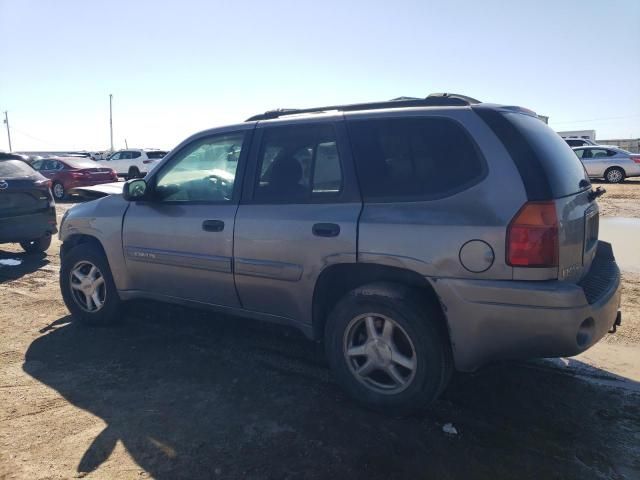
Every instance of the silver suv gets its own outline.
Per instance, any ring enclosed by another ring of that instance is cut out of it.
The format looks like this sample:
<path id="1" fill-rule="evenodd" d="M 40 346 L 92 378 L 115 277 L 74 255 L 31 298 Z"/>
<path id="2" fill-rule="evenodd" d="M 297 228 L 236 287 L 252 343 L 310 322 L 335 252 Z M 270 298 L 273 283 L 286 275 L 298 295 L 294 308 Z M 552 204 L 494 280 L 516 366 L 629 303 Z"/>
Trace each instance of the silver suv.
<path id="1" fill-rule="evenodd" d="M 437 94 L 426 98 L 298 110 L 276 110 L 252 117 L 244 123 L 205 131 L 186 139 L 144 178 L 125 182 L 123 193 L 72 207 L 60 225 L 62 267 L 60 277 L 62 295 L 75 320 L 99 326 L 120 320 L 123 301 L 142 298 L 183 304 L 295 326 L 310 338 L 324 341 L 327 357 L 338 382 L 357 400 L 383 411 L 410 412 L 428 405 L 443 391 L 453 370 L 471 371 L 495 359 L 574 355 L 590 347 L 620 322 L 620 275 L 610 245 L 598 240 L 598 197 L 572 149 L 531 111 L 517 107 L 489 105 L 459 95 Z"/>

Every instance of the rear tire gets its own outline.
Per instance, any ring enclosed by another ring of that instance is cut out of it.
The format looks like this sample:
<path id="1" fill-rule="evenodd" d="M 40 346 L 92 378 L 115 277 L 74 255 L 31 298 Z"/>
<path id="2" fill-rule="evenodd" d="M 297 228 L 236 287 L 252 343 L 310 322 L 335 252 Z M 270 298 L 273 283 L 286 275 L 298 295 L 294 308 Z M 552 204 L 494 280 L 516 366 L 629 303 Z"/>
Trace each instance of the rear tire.
<path id="1" fill-rule="evenodd" d="M 142 176 L 140 170 L 136 167 L 135 166 L 131 166 L 128 171 L 128 173 L 126 179 L 129 180 L 139 178 L 143 177 Z"/>
<path id="2" fill-rule="evenodd" d="M 337 381 L 353 399 L 367 407 L 389 414 L 404 415 L 423 410 L 436 400 L 448 383 L 453 367 L 450 345 L 443 323 L 442 313 L 436 302 L 426 302 L 416 297 L 410 289 L 387 289 L 382 285 L 372 284 L 352 291 L 340 300 L 329 316 L 325 330 L 325 347 L 328 360 Z"/>
<path id="3" fill-rule="evenodd" d="M 610 167 L 605 173 L 605 180 L 609 183 L 619 183 L 623 182 L 626 176 L 624 170 L 618 167 Z"/>
<path id="4" fill-rule="evenodd" d="M 60 201 L 64 199 L 66 195 L 66 192 L 63 185 L 62 184 L 58 182 L 54 182 L 52 186 L 52 193 L 55 199 L 56 200 Z"/>
<path id="5" fill-rule="evenodd" d="M 28 241 L 20 242 L 21 247 L 25 250 L 25 252 L 30 254 L 35 253 L 39 253 L 44 252 L 50 247 L 52 239 L 51 234 L 47 233 L 40 238 Z"/>
<path id="6" fill-rule="evenodd" d="M 83 243 L 73 248 L 64 255 L 60 271 L 60 286 L 63 299 L 73 318 L 81 323 L 93 326 L 105 326 L 114 324 L 121 321 L 122 303 L 115 286 L 108 262 L 102 250 L 97 245 L 90 243 Z"/>

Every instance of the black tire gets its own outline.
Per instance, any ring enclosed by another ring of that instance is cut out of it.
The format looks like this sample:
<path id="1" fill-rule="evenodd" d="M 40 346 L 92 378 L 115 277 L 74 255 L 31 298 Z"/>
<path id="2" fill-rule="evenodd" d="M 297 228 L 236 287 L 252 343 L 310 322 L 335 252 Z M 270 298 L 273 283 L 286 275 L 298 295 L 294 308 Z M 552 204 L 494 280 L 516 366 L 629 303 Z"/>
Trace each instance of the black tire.
<path id="1" fill-rule="evenodd" d="M 93 243 L 84 243 L 70 249 L 63 257 L 60 272 L 60 286 L 63 299 L 73 318 L 81 323 L 93 326 L 106 326 L 118 323 L 121 319 L 122 303 L 115 286 L 108 262 L 101 248 Z M 82 308 L 76 299 L 71 284 L 71 273 L 75 266 L 82 262 L 87 262 L 97 267 L 104 281 L 105 292 L 103 305 L 98 311 L 90 312 Z"/>
<path id="2" fill-rule="evenodd" d="M 450 379 L 453 368 L 451 349 L 441 309 L 436 301 L 426 301 L 417 296 L 411 289 L 389 284 L 372 284 L 352 291 L 340 300 L 328 317 L 325 330 L 325 347 L 327 358 L 337 382 L 358 402 L 369 408 L 393 415 L 405 415 L 418 412 L 428 407 L 445 389 Z M 348 344 L 347 339 L 352 323 L 365 314 L 381 315 L 392 319 L 401 329 L 402 333 L 409 338 L 414 348 L 412 356 L 416 366 L 412 379 L 405 388 L 397 393 L 382 393 L 367 385 L 354 373 L 345 353 Z"/>
<path id="3" fill-rule="evenodd" d="M 39 253 L 44 252 L 51 246 L 52 237 L 50 233 L 47 233 L 40 238 L 28 241 L 20 242 L 21 247 L 25 250 L 25 252 L 30 254 L 35 253 Z"/>
<path id="4" fill-rule="evenodd" d="M 605 180 L 609 183 L 622 183 L 625 179 L 626 175 L 623 169 L 616 167 L 610 167 L 605 173 Z"/>
<path id="5" fill-rule="evenodd" d="M 138 167 L 132 166 L 128 169 L 128 173 L 126 179 L 128 180 L 132 179 L 141 178 L 141 173 Z"/>
<path id="6" fill-rule="evenodd" d="M 66 192 L 63 185 L 59 182 L 54 182 L 51 188 L 52 193 L 55 199 L 59 201 L 63 200 L 66 196 Z"/>

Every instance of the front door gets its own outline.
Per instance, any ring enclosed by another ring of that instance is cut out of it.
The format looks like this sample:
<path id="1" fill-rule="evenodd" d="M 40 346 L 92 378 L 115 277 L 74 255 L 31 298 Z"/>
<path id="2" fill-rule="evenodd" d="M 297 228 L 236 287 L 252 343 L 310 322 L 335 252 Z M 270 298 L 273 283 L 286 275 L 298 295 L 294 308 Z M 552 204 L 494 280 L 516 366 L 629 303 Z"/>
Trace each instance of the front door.
<path id="1" fill-rule="evenodd" d="M 355 263 L 357 248 L 357 222 L 361 207 L 348 150 L 344 144 L 344 124 L 332 121 L 313 124 L 296 124 L 267 127 L 257 126 L 255 144 L 260 146 L 252 151 L 251 172 L 246 181 L 241 204 L 238 210 L 234 243 L 235 279 L 242 305 L 245 309 L 271 314 L 306 323 L 311 323 L 311 309 L 316 280 L 324 268 L 335 263 Z"/>
<path id="2" fill-rule="evenodd" d="M 232 268 L 234 223 L 240 191 L 239 182 L 241 169 L 253 126 L 249 124 L 246 128 L 201 136 L 177 150 L 148 182 L 153 195 L 151 200 L 132 203 L 125 215 L 123 233 L 124 253 L 132 289 L 150 294 L 178 298 L 216 305 L 240 306 L 234 286 Z"/>

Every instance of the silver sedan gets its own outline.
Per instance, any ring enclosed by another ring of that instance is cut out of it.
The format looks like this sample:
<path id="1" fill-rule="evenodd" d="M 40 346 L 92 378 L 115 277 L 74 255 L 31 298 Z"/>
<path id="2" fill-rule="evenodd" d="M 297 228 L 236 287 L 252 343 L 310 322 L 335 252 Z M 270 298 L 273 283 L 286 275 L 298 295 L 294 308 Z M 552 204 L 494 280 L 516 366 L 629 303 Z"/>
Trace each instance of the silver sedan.
<path id="1" fill-rule="evenodd" d="M 628 177 L 640 176 L 640 154 L 634 154 L 625 150 L 616 147 L 604 146 L 585 146 L 572 148 L 583 164 L 587 173 L 590 178 L 603 178 L 610 183 L 619 183 Z"/>

